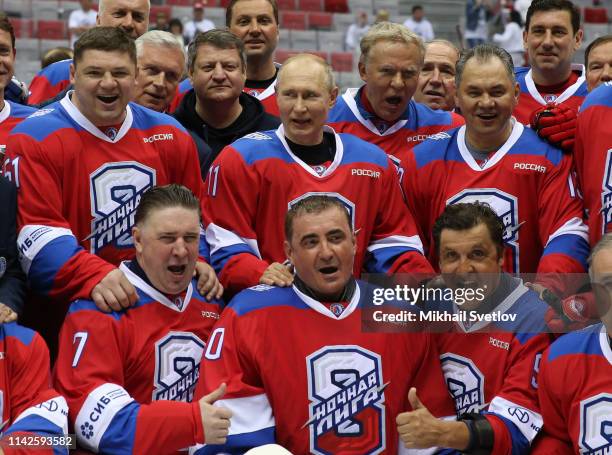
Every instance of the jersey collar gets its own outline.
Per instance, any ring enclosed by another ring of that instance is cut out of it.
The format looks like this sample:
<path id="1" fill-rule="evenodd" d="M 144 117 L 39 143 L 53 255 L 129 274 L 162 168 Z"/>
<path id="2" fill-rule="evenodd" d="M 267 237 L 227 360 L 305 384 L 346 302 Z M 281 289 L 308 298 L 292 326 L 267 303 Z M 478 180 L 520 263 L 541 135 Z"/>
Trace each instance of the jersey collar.
<path id="1" fill-rule="evenodd" d="M 148 284 L 128 268 L 126 262 L 122 262 L 119 268 L 126 276 L 129 282 L 149 296 L 151 297 L 161 304 L 179 313 L 185 312 L 190 302 L 193 292 L 193 284 L 190 282 L 187 288 L 183 304 L 181 308 L 179 308 L 164 295 L 156 289 Z"/>
<path id="2" fill-rule="evenodd" d="M 353 295 L 346 309 L 338 316 L 331 312 L 325 305 L 301 292 L 296 286 L 292 286 L 293 290 L 299 298 L 311 308 L 317 312 L 325 316 L 335 320 L 341 320 L 346 318 L 352 314 L 358 306 L 360 298 L 360 291 L 359 282 L 357 282 Z"/>
<path id="3" fill-rule="evenodd" d="M 530 290 L 524 285 L 522 279 L 520 281 L 514 290 L 492 310 L 489 312 L 497 312 L 501 314 L 507 313 L 520 297 Z M 463 321 L 459 321 L 457 324 L 461 332 L 469 333 L 478 331 L 492 323 L 487 321 L 478 321 L 474 324 L 466 327 Z M 454 311 L 457 314 L 459 310 L 455 303 L 453 301 Z"/>
<path id="4" fill-rule="evenodd" d="M 117 143 L 124 137 L 132 126 L 133 116 L 131 108 L 129 104 L 126 107 L 126 116 L 117 134 L 114 139 L 112 139 L 104 133 L 80 112 L 76 106 L 71 102 L 71 96 L 74 92 L 74 90 L 70 90 L 60 102 L 62 106 L 74 121 L 91 134 L 100 139 L 110 143 Z"/>
<path id="5" fill-rule="evenodd" d="M 4 99 L 4 106 L 2 110 L 0 112 L 0 123 L 4 122 L 10 115 L 11 111 L 11 106 L 8 100 Z"/>
<path id="6" fill-rule="evenodd" d="M 382 133 L 381 133 L 371 120 L 364 118 L 359 110 L 355 97 L 359 89 L 357 88 L 350 88 L 342 95 L 342 99 L 344 100 L 348 107 L 362 125 L 374 134 L 378 136 L 390 136 L 405 126 L 408 121 L 407 119 L 399 120 L 392 125 Z"/>
<path id="7" fill-rule="evenodd" d="M 555 100 L 555 104 L 560 104 L 568 99 L 576 93 L 576 92 L 585 81 L 585 67 L 581 64 L 571 64 L 571 71 L 577 70 L 580 71 L 580 75 L 574 84 L 573 84 L 560 94 Z M 530 69 L 525 76 L 525 83 L 528 91 L 532 97 L 535 100 L 542 105 L 548 104 L 537 90 L 532 74 L 532 69 Z"/>
<path id="8" fill-rule="evenodd" d="M 264 90 L 257 95 L 256 98 L 261 101 L 275 94 L 275 86 L 277 81 L 276 77 L 273 82 Z"/>
<path id="9" fill-rule="evenodd" d="M 508 152 L 521 136 L 524 130 L 524 126 L 519 122 L 513 119 L 514 121 L 514 125 L 511 134 L 505 143 L 499 148 L 497 152 L 493 153 L 490 158 L 482 168 L 478 164 L 468 149 L 465 136 L 466 132 L 466 125 L 461 126 L 458 131 L 457 138 L 457 145 L 462 158 L 471 169 L 478 172 L 482 172 L 491 168 L 500 161 L 501 161 Z"/>
<path id="10" fill-rule="evenodd" d="M 282 144 L 285 150 L 295 162 L 303 168 L 307 172 L 317 178 L 320 179 L 327 177 L 332 174 L 342 161 L 343 155 L 343 144 L 338 134 L 330 127 L 326 125 L 323 128 L 324 132 L 328 132 L 333 134 L 336 142 L 336 150 L 334 159 L 329 167 L 328 167 L 323 174 L 319 175 L 313 168 L 303 161 L 296 155 L 292 152 L 285 138 L 284 130 L 284 126 L 281 124 L 275 133 Z"/>

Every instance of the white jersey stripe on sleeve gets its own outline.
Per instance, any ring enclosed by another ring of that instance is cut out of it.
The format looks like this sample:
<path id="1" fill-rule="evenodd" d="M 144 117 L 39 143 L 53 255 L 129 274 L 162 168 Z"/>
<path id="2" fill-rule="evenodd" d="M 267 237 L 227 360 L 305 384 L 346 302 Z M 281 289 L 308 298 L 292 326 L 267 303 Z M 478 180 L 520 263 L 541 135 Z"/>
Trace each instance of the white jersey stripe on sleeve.
<path id="1" fill-rule="evenodd" d="M 231 231 L 223 228 L 210 222 L 206 229 L 206 239 L 210 247 L 210 254 L 212 255 L 221 249 L 232 245 L 241 244 L 246 244 L 257 257 L 261 259 L 261 255 L 259 249 L 258 244 L 256 239 L 243 238 Z"/>
<path id="2" fill-rule="evenodd" d="M 79 443 L 88 449 L 98 453 L 99 443 L 115 415 L 128 404 L 134 401 L 125 389 L 117 384 L 105 383 L 91 391 L 78 413 L 75 422 L 75 432 Z"/>
<path id="3" fill-rule="evenodd" d="M 373 252 L 379 249 L 393 247 L 406 247 L 417 250 L 423 254 L 423 248 L 422 243 L 418 235 L 408 237 L 406 236 L 395 235 L 393 236 L 389 236 L 379 240 L 370 243 L 370 244 L 367 248 L 368 252 Z"/>
<path id="4" fill-rule="evenodd" d="M 26 225 L 20 230 L 17 241 L 20 254 L 20 262 L 23 270 L 27 275 L 34 259 L 39 252 L 49 243 L 57 238 L 64 236 L 74 236 L 71 230 L 67 228 L 54 227 L 43 225 Z"/>

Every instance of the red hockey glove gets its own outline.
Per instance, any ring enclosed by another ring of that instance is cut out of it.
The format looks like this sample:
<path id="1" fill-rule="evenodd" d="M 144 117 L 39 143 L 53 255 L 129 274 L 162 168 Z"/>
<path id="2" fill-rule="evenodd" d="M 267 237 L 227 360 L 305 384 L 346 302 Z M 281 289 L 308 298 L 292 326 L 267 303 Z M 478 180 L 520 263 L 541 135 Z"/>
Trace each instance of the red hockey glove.
<path id="1" fill-rule="evenodd" d="M 550 306 L 545 316 L 546 322 L 551 331 L 558 333 L 578 330 L 596 322 L 599 320 L 599 315 L 594 294 L 591 291 L 586 293 L 576 294 L 566 298 L 562 301 L 555 296 L 545 295 L 544 299 Z"/>
<path id="2" fill-rule="evenodd" d="M 570 154 L 573 150 L 575 140 L 577 112 L 573 109 L 562 104 L 557 105 L 553 104 L 549 104 L 532 113 L 530 120 L 531 127 L 542 139 Z"/>

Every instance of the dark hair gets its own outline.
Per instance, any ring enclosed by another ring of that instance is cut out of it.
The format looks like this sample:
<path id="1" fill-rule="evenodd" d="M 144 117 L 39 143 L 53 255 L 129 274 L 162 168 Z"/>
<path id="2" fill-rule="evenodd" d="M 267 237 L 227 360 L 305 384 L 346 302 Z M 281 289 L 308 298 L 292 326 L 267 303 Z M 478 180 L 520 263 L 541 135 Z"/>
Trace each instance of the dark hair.
<path id="1" fill-rule="evenodd" d="M 45 68 L 53 63 L 64 60 L 73 58 L 73 52 L 71 48 L 65 47 L 56 47 L 49 50 L 44 53 L 41 59 L 41 68 Z"/>
<path id="2" fill-rule="evenodd" d="M 510 12 L 510 17 L 509 15 L 510 22 L 514 22 L 518 24 L 521 28 L 523 24 L 521 16 L 519 12 L 514 9 L 513 8 Z"/>
<path id="3" fill-rule="evenodd" d="M 503 238 L 505 229 L 503 223 L 491 207 L 485 203 L 476 202 L 474 203 L 461 203 L 447 206 L 444 211 L 436 220 L 433 227 L 432 232 L 436 250 L 438 255 L 440 254 L 440 242 L 441 234 L 444 229 L 448 229 L 456 231 L 462 231 L 470 229 L 482 224 L 486 225 L 491 238 L 496 247 L 499 257 L 503 254 L 504 243 Z"/>
<path id="4" fill-rule="evenodd" d="M 173 27 L 178 25 L 180 28 L 181 32 L 181 34 L 184 28 L 182 23 L 180 19 L 176 18 L 172 18 L 168 23 L 168 30 L 169 32 L 172 28 Z"/>
<path id="5" fill-rule="evenodd" d="M 180 207 L 198 212 L 198 217 L 201 217 L 200 201 L 189 189 L 184 186 L 177 184 L 170 184 L 163 186 L 157 186 L 150 189 L 144 193 L 136 210 L 135 217 L 135 225 L 139 225 L 145 221 L 152 211 L 173 207 Z"/>
<path id="6" fill-rule="evenodd" d="M 487 62 L 493 58 L 498 58 L 502 63 L 510 80 L 514 83 L 516 79 L 512 57 L 510 55 L 506 50 L 498 46 L 491 44 L 481 44 L 469 49 L 462 51 L 456 65 L 455 84 L 458 90 L 463 74 L 464 68 L 468 61 L 473 58 L 477 59 L 481 63 Z"/>
<path id="7" fill-rule="evenodd" d="M 423 10 L 423 7 L 420 5 L 414 5 L 412 8 L 411 12 L 414 13 L 414 12 L 419 10 Z"/>
<path id="8" fill-rule="evenodd" d="M 131 61 L 136 65 L 137 60 L 134 40 L 119 27 L 100 26 L 91 28 L 82 34 L 76 42 L 74 46 L 74 55 L 73 59 L 75 67 L 82 58 L 85 51 L 90 50 L 95 50 L 111 52 L 112 51 L 118 51 L 123 53 L 127 53 Z"/>
<path id="9" fill-rule="evenodd" d="M 537 12 L 544 11 L 553 11 L 560 10 L 569 12 L 571 17 L 572 30 L 574 34 L 577 33 L 580 28 L 581 16 L 580 10 L 569 0 L 533 0 L 527 11 L 525 29 L 528 33 L 532 16 Z"/>
<path id="10" fill-rule="evenodd" d="M 353 230 L 352 219 L 346 207 L 336 198 L 330 196 L 320 195 L 312 195 L 304 198 L 292 205 L 285 216 L 285 226 L 284 224 L 285 238 L 288 242 L 292 240 L 294 219 L 306 213 L 311 214 L 317 214 L 334 207 L 340 209 L 346 216 L 347 223 L 352 233 Z"/>
<path id="11" fill-rule="evenodd" d="M 604 35 L 597 38 L 590 43 L 589 44 L 586 48 L 585 53 L 585 67 L 588 72 L 588 64 L 589 56 L 592 50 L 598 46 L 604 44 L 608 42 L 612 42 L 612 34 L 607 34 L 609 35 Z"/>
<path id="12" fill-rule="evenodd" d="M 233 7 L 242 0 L 231 0 L 226 8 L 226 26 L 230 28 L 232 17 L 233 11 Z M 266 0 L 272 7 L 273 11 L 273 15 L 277 25 L 279 23 L 278 5 L 276 0 Z"/>
<path id="13" fill-rule="evenodd" d="M 188 69 L 190 73 L 193 71 L 195 63 L 198 48 L 204 45 L 208 45 L 220 49 L 236 49 L 239 54 L 243 72 L 246 70 L 246 59 L 243 41 L 227 30 L 213 29 L 203 33 L 197 33 L 193 40 L 189 43 L 188 50 Z"/>
<path id="14" fill-rule="evenodd" d="M 9 33 L 11 37 L 12 48 L 15 49 L 15 34 L 13 26 L 8 17 L 4 12 L 0 12 L 0 29 Z"/>

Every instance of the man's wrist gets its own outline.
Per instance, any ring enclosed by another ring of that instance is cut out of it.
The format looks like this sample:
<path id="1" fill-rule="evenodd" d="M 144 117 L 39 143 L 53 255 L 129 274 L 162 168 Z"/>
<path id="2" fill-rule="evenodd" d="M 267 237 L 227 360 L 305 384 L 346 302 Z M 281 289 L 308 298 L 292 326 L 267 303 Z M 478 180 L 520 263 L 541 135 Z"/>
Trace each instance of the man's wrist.
<path id="1" fill-rule="evenodd" d="M 442 434 L 440 447 L 452 448 L 461 451 L 465 450 L 470 445 L 470 432 L 467 423 L 462 421 L 446 421 L 442 420 L 438 422 L 443 425 L 440 429 Z"/>

